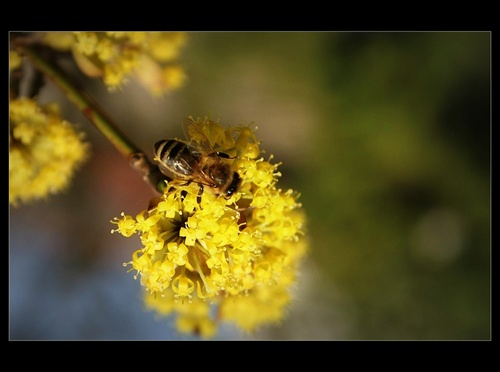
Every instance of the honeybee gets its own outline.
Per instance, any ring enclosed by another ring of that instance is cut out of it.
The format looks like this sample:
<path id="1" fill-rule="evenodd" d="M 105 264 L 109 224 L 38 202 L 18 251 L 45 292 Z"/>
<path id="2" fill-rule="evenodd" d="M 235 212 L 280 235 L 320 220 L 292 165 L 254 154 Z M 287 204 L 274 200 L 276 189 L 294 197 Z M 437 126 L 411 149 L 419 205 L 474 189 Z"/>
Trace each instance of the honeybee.
<path id="1" fill-rule="evenodd" d="M 196 182 L 204 187 L 208 187 L 217 195 L 221 195 L 228 198 L 237 191 L 241 183 L 241 178 L 237 171 L 233 170 L 229 161 L 232 157 L 225 153 L 216 151 L 206 136 L 194 120 L 190 118 L 184 120 L 183 125 L 184 132 L 189 140 L 188 142 L 172 139 L 164 139 L 159 141 L 154 144 L 154 152 L 155 156 L 154 160 L 158 163 L 160 171 L 165 175 L 173 180 L 182 180 L 188 182 Z"/>

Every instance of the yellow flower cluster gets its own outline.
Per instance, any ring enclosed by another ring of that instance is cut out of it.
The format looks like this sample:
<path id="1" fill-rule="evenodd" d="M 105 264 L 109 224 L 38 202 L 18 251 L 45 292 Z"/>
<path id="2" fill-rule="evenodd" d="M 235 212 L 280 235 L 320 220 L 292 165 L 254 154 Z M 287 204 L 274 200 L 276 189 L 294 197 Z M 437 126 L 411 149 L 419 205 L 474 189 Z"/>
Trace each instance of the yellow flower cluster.
<path id="1" fill-rule="evenodd" d="M 75 131 L 74 127 L 69 122 L 62 120 L 59 115 L 58 108 L 55 104 L 41 107 L 33 100 L 25 98 L 21 98 L 10 101 L 9 174 L 9 203 L 16 206 L 20 202 L 27 202 L 47 197 L 64 189 L 68 184 L 76 168 L 86 159 L 89 145 L 83 142 L 83 134 Z"/>
<path id="2" fill-rule="evenodd" d="M 15 51 L 9 51 L 9 71 L 12 71 L 17 69 L 21 67 L 22 61 L 22 60 L 19 54 Z"/>
<path id="3" fill-rule="evenodd" d="M 185 83 L 186 77 L 184 70 L 177 62 L 180 51 L 186 41 L 186 33 L 182 32 L 48 32 L 44 34 L 43 43 L 55 49 L 64 51 L 71 50 L 78 65 L 85 74 L 92 77 L 100 77 L 109 88 L 115 89 L 127 82 L 129 77 L 133 76 L 154 96 L 160 96 L 168 92 L 179 88 Z"/>
<path id="4" fill-rule="evenodd" d="M 241 183 L 236 192 L 229 197 L 219 195 L 195 182 L 188 183 L 175 180 L 168 183 L 163 194 L 151 209 L 140 212 L 135 218 L 124 214 L 113 221 L 118 227 L 116 231 L 127 237 L 138 234 L 144 247 L 134 252 L 130 264 L 145 289 L 145 304 L 162 315 L 177 313 L 177 326 L 180 331 L 197 333 L 209 338 L 215 334 L 218 322 L 232 322 L 245 331 L 251 331 L 261 325 L 277 322 L 283 318 L 284 311 L 291 299 L 291 286 L 295 282 L 298 265 L 307 250 L 304 232 L 305 214 L 297 200 L 298 194 L 291 190 L 284 191 L 276 187 L 279 175 L 278 165 L 265 160 L 260 156 L 259 143 L 250 127 L 236 127 L 225 129 L 219 124 L 208 119 L 197 120 L 197 125 L 217 151 L 229 154 L 231 166 L 241 177 Z"/>

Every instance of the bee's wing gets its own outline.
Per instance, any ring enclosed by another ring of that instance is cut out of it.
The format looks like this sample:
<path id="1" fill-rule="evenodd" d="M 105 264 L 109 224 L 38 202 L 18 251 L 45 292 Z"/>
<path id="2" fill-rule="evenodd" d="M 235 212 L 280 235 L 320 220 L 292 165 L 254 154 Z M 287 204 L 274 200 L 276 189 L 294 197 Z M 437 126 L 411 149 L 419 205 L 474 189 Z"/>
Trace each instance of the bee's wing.
<path id="1" fill-rule="evenodd" d="M 205 154 L 207 155 L 216 153 L 213 146 L 200 126 L 196 123 L 192 117 L 188 117 L 183 120 L 182 125 L 183 130 L 186 137 L 189 145 L 192 152 L 197 152 L 201 154 Z"/>
<path id="2" fill-rule="evenodd" d="M 171 160 L 170 166 L 179 174 L 189 177 L 191 177 L 199 172 L 199 166 L 200 160 L 203 156 L 203 154 L 198 147 L 192 145 L 192 144 L 186 143 L 190 154 L 189 156 L 177 156 Z"/>

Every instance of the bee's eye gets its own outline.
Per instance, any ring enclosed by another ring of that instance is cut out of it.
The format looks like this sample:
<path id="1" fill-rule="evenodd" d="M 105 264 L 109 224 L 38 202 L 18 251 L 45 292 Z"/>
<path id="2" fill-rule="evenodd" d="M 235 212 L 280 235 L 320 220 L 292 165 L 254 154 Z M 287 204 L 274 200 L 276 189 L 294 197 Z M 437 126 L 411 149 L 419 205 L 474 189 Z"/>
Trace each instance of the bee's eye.
<path id="1" fill-rule="evenodd" d="M 227 189 L 225 193 L 226 198 L 227 197 L 230 197 L 233 193 L 237 191 L 241 183 L 241 178 L 237 172 L 234 172 L 233 177 L 233 179 L 231 183 Z"/>

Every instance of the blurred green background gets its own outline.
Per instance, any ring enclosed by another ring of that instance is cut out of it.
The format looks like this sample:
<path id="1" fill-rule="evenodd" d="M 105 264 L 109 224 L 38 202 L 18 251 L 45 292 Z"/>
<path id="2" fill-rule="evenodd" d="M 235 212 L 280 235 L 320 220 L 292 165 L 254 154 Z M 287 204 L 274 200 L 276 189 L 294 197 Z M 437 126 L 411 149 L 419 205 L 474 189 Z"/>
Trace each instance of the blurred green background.
<path id="1" fill-rule="evenodd" d="M 188 74 L 187 86 L 163 99 L 153 99 L 133 81 L 120 92 L 109 94 L 98 80 L 86 85 L 135 142 L 151 154 L 152 143 L 161 138 L 181 135 L 180 123 L 183 117 L 211 115 L 227 125 L 255 123 L 262 148 L 281 164 L 281 187 L 298 190 L 308 217 L 309 254 L 301 270 L 294 300 L 282 325 L 261 329 L 254 335 L 241 335 L 245 339 L 293 340 L 490 340 L 491 302 L 491 210 L 491 139 L 491 34 L 487 32 L 192 32 L 180 59 Z M 93 157 L 76 178 L 74 187 L 51 203 L 11 210 L 12 227 L 25 222 L 26 218 L 58 208 L 57 216 L 73 216 L 74 221 L 91 221 L 92 234 L 71 248 L 73 260 L 95 268 L 96 262 L 117 271 L 127 283 L 139 286 L 121 265 L 141 243 L 108 233 L 112 226 L 107 222 L 124 211 L 132 215 L 145 207 L 152 193 L 106 141 L 70 105 L 64 109 L 69 119 L 84 128 L 93 144 Z M 75 332 L 45 336 L 57 338 L 99 338 L 99 331 L 85 335 Z M 49 86 L 43 98 L 65 102 L 65 98 Z M 106 338 L 149 338 L 132 332 Z M 24 329 L 27 338 L 45 338 L 43 331 L 33 335 Z M 71 234 L 89 235 L 75 226 Z M 20 236 L 27 232 L 11 229 L 11 235 Z M 140 316 L 154 318 L 151 312 Z"/>

